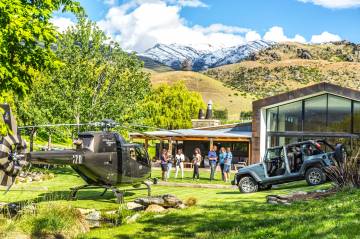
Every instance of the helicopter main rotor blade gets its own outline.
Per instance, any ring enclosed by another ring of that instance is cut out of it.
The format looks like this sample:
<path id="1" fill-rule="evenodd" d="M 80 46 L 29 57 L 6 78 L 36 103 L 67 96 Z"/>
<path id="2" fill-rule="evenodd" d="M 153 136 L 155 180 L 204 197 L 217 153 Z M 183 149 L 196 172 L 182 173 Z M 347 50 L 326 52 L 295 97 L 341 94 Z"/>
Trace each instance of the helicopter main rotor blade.
<path id="1" fill-rule="evenodd" d="M 165 131 L 181 135 L 183 135 L 183 134 L 177 131 L 165 129 L 152 126 L 143 125 L 139 124 L 129 124 L 130 126 L 137 127 L 145 128 L 154 129 L 160 131 Z"/>
<path id="2" fill-rule="evenodd" d="M 80 124 L 74 123 L 66 123 L 62 124 L 48 124 L 38 125 L 22 126 L 18 127 L 18 129 L 35 128 L 48 127 L 52 127 L 69 126 L 82 126 L 96 124 L 94 123 L 78 123 Z"/>

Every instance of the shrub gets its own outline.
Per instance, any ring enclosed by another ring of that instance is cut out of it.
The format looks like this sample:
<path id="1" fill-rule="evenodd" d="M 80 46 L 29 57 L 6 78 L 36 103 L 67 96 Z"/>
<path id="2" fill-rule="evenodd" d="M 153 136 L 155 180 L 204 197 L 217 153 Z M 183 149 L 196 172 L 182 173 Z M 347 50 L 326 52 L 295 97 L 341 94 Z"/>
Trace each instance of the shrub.
<path id="1" fill-rule="evenodd" d="M 62 205 L 58 203 L 51 202 L 44 204 L 39 204 L 34 212 L 28 210 L 18 216 L 17 221 L 20 228 L 26 233 L 30 235 L 35 238 L 47 238 L 51 237 L 60 238 L 73 238 L 80 234 L 88 231 L 89 229 L 85 219 L 78 209 L 71 207 L 73 206 Z"/>
<path id="2" fill-rule="evenodd" d="M 360 188 L 360 160 L 359 162 L 360 148 L 357 153 L 344 157 L 343 161 L 334 160 L 335 165 L 324 169 L 328 177 L 333 183 L 336 189 L 355 188 Z"/>
<path id="3" fill-rule="evenodd" d="M 189 207 L 194 206 L 197 204 L 197 198 L 193 197 L 190 197 L 185 200 L 185 205 Z"/>

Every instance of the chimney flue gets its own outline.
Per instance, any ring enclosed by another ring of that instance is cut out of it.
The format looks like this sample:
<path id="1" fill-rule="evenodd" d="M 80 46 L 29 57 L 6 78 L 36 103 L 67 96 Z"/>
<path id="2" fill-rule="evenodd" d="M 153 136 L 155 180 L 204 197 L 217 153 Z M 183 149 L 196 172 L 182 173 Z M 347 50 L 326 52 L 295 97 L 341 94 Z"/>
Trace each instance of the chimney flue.
<path id="1" fill-rule="evenodd" d="M 198 115 L 198 119 L 204 119 L 205 118 L 204 111 L 203 109 L 200 109 Z"/>
<path id="2" fill-rule="evenodd" d="M 208 119 L 212 119 L 212 102 L 210 99 L 207 106 L 206 117 L 204 118 Z"/>

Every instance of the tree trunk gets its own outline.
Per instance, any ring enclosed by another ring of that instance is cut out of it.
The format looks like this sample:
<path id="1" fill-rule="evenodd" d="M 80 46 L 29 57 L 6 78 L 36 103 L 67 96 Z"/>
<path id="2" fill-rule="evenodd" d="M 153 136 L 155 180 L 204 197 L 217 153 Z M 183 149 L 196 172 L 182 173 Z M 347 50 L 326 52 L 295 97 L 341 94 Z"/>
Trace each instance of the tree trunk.
<path id="1" fill-rule="evenodd" d="M 34 139 L 37 129 L 36 128 L 32 128 L 30 134 L 30 152 L 31 152 L 33 151 Z"/>
<path id="2" fill-rule="evenodd" d="M 51 148 L 51 133 L 49 133 L 48 142 L 48 150 L 52 149 Z"/>
<path id="3" fill-rule="evenodd" d="M 77 129 L 78 134 L 80 131 L 80 124 L 79 126 L 80 122 L 80 115 L 78 114 L 77 116 L 76 114 L 75 121 L 76 119 Z"/>

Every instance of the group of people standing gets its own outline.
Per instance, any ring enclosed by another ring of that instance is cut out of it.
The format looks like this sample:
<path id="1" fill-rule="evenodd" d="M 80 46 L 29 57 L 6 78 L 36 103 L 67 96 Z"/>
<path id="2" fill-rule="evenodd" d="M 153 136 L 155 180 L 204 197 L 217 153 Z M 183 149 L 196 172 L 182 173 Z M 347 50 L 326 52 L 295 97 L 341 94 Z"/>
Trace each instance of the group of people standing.
<path id="1" fill-rule="evenodd" d="M 215 175 L 217 166 L 219 165 L 221 170 L 222 178 L 222 180 L 226 182 L 230 180 L 230 173 L 232 161 L 233 156 L 230 147 L 224 148 L 226 147 L 221 147 L 218 155 L 217 150 L 217 146 L 212 146 L 208 154 L 209 161 L 210 167 L 210 181 L 215 179 Z"/>
<path id="2" fill-rule="evenodd" d="M 220 166 L 222 176 L 222 180 L 226 182 L 230 180 L 230 173 L 233 155 L 232 157 L 231 147 L 226 148 L 221 146 L 219 154 L 217 151 L 217 146 L 211 146 L 209 151 L 208 156 L 210 167 L 210 181 L 215 179 L 215 175 L 217 166 Z M 167 149 L 163 149 L 160 158 L 161 162 L 162 176 L 162 180 L 166 181 L 170 176 L 171 170 L 174 164 L 176 168 L 175 175 L 176 179 L 180 170 L 182 179 L 184 176 L 184 167 L 185 157 L 183 153 L 182 149 L 178 149 L 175 157 L 168 153 Z M 194 153 L 192 158 L 193 168 L 193 180 L 199 179 L 199 168 L 201 164 L 202 160 L 201 152 L 199 148 L 195 148 Z"/>
<path id="3" fill-rule="evenodd" d="M 173 158 L 171 154 L 168 154 L 168 150 L 167 149 L 163 149 L 160 158 L 161 162 L 162 176 L 162 180 L 166 181 L 170 177 L 170 173 L 173 165 L 174 163 L 176 170 L 175 174 L 175 178 L 177 178 L 179 170 L 181 171 L 181 178 L 185 177 L 184 176 L 184 168 L 185 156 L 183 153 L 182 149 L 178 149 L 176 154 L 174 158 Z"/>

